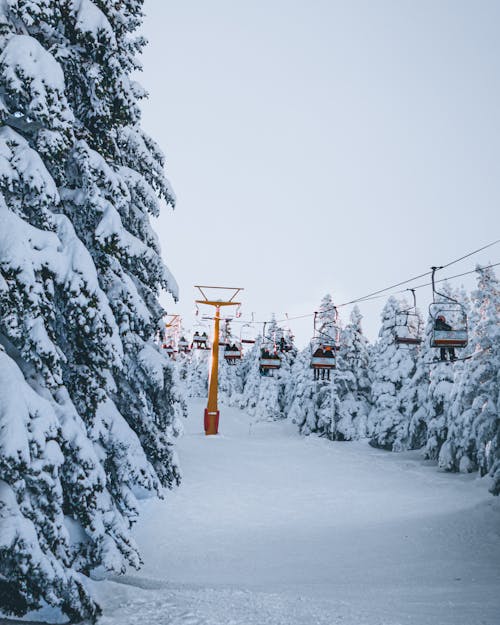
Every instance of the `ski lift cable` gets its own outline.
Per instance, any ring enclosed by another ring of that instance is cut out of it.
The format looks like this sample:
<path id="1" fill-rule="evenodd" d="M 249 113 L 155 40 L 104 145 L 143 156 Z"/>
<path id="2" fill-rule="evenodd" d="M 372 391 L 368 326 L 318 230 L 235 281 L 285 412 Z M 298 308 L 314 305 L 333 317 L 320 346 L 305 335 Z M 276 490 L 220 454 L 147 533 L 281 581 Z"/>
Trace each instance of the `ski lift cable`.
<path id="1" fill-rule="evenodd" d="M 432 271 L 428 271 L 380 290 L 375 291 L 363 296 L 326 309 L 322 312 L 325 312 L 357 303 L 379 299 L 386 296 L 387 292 L 391 291 L 399 286 L 403 286 L 421 278 L 432 274 Z M 453 265 L 482 251 L 500 243 L 500 238 L 483 246 L 445 264 L 437 268 L 444 269 Z M 280 323 L 313 317 L 315 312 L 305 314 L 292 317 L 287 317 L 284 319 L 275 320 L 276 323 Z M 476 272 L 478 270 L 473 270 L 445 278 L 436 281 L 436 283 L 465 276 Z M 431 284 L 431 282 L 413 287 L 416 289 L 422 288 Z M 257 324 L 269 323 L 269 321 L 258 321 L 252 320 L 252 323 Z M 390 294 L 398 294 L 410 289 L 404 289 Z M 487 266 L 494 267 L 500 265 L 499 263 Z M 248 323 L 248 321 L 238 320 L 239 323 Z"/>
<path id="2" fill-rule="evenodd" d="M 444 282 L 466 276 L 475 273 L 479 270 L 479 271 L 483 268 L 478 268 L 480 269 L 475 269 L 462 273 L 451 276 L 445 277 L 435 281 L 436 285 L 438 283 Z M 432 282 L 428 282 L 430 283 L 421 284 L 414 287 L 414 289 L 418 289 L 430 286 L 432 285 Z M 489 264 L 484 267 L 486 268 L 492 268 L 500 266 L 500 262 L 493 264 Z M 400 293 L 404 291 L 399 291 L 395 293 Z"/>
<path id="3" fill-rule="evenodd" d="M 365 301 L 380 293 L 384 293 L 397 287 L 414 281 L 427 275 L 431 275 L 432 271 L 429 271 L 412 278 L 393 285 L 384 289 L 379 290 L 369 294 L 366 296 L 339 305 L 338 307 Z M 500 243 L 500 239 L 498 239 L 459 258 L 455 259 L 444 265 L 438 267 L 438 269 L 444 269 L 484 250 L 496 244 Z M 414 288 L 420 288 L 419 286 Z"/>
<path id="4" fill-rule="evenodd" d="M 500 243 L 500 239 L 497 240 L 492 242 L 478 249 L 471 252 L 440 267 L 438 268 L 440 269 L 444 269 L 465 259 L 496 244 Z"/>
<path id="5" fill-rule="evenodd" d="M 419 289 L 433 285 L 432 282 L 415 285 L 412 289 L 403 289 L 387 294 L 380 295 L 368 298 L 365 298 L 351 302 L 340 304 L 337 307 L 337 308 L 345 306 L 351 303 L 370 301 L 393 295 L 401 294 L 406 292 Z M 438 283 L 444 282 L 466 276 L 472 274 L 477 273 L 478 269 L 474 269 L 469 271 L 458 274 L 452 276 L 448 276 L 435 281 L 436 285 Z M 484 267 L 488 268 L 492 268 L 500 266 L 500 262 L 493 264 L 489 264 Z"/>
<path id="6" fill-rule="evenodd" d="M 327 312 L 334 309 L 344 307 L 356 303 L 366 302 L 384 298 L 391 295 L 396 295 L 404 293 L 409 290 L 413 289 L 403 289 L 387 294 L 385 291 L 378 295 L 368 296 L 340 304 L 334 307 L 326 309 L 322 312 Z M 455 279 L 476 273 L 478 269 L 474 269 L 469 271 L 436 280 L 435 283 L 439 283 Z M 312 317 L 314 317 L 315 312 L 296 316 L 275 320 L 276 323 L 281 323 L 287 321 L 292 321 Z M 433 283 L 429 282 L 413 286 L 415 290 L 430 286 Z M 500 262 L 487 265 L 488 268 L 493 268 L 500 266 Z M 251 323 L 258 324 L 270 323 L 268 321 L 254 321 Z M 245 320 L 237 320 L 236 323 L 245 323 Z M 426 274 L 422 274 L 422 276 L 429 275 L 432 273 L 428 271 Z"/>
<path id="7" fill-rule="evenodd" d="M 477 273 L 478 269 L 474 269 L 469 271 L 458 274 L 452 276 L 448 276 L 435 281 L 436 284 L 450 280 L 456 279 L 462 277 L 472 274 Z M 410 288 L 398 290 L 388 294 L 389 295 L 395 295 L 404 293 L 407 291 L 412 291 L 433 285 L 431 281 L 423 284 L 416 285 L 410 289 Z M 374 297 L 360 299 L 355 302 L 350 302 L 337 305 L 337 308 L 345 306 L 353 303 L 376 300 L 388 296 L 384 293 L 383 295 L 374 296 Z M 492 268 L 500 266 L 500 262 L 493 264 L 489 264 L 484 267 L 488 268 Z"/>

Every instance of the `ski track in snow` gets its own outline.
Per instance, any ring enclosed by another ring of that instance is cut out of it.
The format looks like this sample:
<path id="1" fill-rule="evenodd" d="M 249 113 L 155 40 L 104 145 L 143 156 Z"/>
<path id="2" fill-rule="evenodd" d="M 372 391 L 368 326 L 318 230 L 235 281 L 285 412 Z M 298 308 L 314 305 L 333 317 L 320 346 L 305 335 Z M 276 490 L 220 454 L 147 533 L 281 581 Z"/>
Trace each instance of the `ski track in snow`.
<path id="1" fill-rule="evenodd" d="M 373 449 L 365 442 L 334 443 L 314 437 L 302 438 L 288 423 L 254 423 L 250 429 L 248 415 L 238 410 L 221 406 L 220 436 L 206 438 L 202 431 L 203 401 L 192 400 L 184 438 L 179 441 L 178 449 L 184 474 L 183 485 L 161 501 L 144 501 L 142 515 L 135 534 L 145 561 L 143 571 L 104 582 L 92 582 L 105 611 L 98 625 L 498 625 L 500 621 L 500 502 L 488 494 L 486 482 L 475 477 L 441 473 L 416 452 L 393 454 Z"/>

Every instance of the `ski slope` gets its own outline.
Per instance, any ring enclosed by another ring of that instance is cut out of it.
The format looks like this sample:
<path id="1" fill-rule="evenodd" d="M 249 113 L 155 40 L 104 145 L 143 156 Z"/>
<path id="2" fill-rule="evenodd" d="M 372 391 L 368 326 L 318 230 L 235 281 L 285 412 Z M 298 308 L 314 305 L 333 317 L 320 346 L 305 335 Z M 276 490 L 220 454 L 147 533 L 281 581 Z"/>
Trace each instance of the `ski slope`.
<path id="1" fill-rule="evenodd" d="M 443 474 L 416 453 L 392 454 L 370 448 L 366 443 L 334 443 L 314 437 L 302 438 L 288 423 L 251 423 L 246 413 L 222 406 L 219 437 L 205 437 L 202 431 L 203 401 L 191 401 L 185 436 L 179 441 L 178 450 L 184 477 L 182 486 L 161 501 L 146 501 L 135 534 L 145 561 L 143 569 L 118 580 L 94 584 L 104 608 L 101 625 L 479 625 L 500 624 L 500 502 L 488 494 L 486 484 L 474 476 Z"/>

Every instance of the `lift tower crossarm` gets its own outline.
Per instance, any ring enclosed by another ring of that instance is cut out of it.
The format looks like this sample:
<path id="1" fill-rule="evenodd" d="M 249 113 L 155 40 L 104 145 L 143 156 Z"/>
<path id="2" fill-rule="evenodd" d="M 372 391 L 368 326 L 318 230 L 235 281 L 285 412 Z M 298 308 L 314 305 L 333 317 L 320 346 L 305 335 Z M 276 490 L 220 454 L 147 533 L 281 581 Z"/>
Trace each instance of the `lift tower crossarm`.
<path id="1" fill-rule="evenodd" d="M 203 304 L 215 307 L 214 326 L 214 335 L 212 343 L 211 366 L 209 381 L 208 400 L 204 415 L 204 427 L 206 435 L 214 435 L 218 433 L 219 416 L 218 403 L 218 361 L 219 353 L 220 311 L 221 307 L 236 306 L 240 306 L 240 302 L 234 301 L 234 298 L 244 289 L 237 287 L 226 287 L 195 285 L 202 295 L 203 299 L 194 300 L 198 304 Z M 228 291 L 234 291 L 229 299 L 221 300 L 212 299 L 207 296 L 204 290 L 213 289 Z"/>

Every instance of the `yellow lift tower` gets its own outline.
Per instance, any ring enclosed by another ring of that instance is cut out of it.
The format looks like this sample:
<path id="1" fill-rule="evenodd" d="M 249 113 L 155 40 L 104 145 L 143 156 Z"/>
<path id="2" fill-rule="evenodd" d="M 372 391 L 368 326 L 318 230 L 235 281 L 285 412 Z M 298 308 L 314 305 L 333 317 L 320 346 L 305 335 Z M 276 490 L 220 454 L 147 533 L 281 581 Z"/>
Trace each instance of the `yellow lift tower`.
<path id="1" fill-rule="evenodd" d="M 211 366 L 209 380 L 208 399 L 207 406 L 204 413 L 204 427 L 206 435 L 214 435 L 218 433 L 219 416 L 218 403 L 218 361 L 219 353 L 220 311 L 221 307 L 234 306 L 240 306 L 240 302 L 234 301 L 239 292 L 243 290 L 243 288 L 194 285 L 200 292 L 203 299 L 196 300 L 196 304 L 203 304 L 215 307 L 214 326 L 214 334 L 212 343 Z M 216 289 L 232 293 L 230 299 L 212 299 L 207 296 L 205 291 Z"/>

